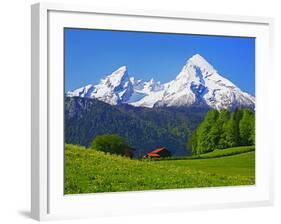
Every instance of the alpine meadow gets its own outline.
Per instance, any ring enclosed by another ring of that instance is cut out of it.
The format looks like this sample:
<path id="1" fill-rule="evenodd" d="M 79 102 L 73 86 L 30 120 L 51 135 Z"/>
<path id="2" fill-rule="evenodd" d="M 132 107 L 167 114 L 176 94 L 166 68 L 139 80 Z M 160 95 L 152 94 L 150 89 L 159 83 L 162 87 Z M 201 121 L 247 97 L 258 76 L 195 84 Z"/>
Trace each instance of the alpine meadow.
<path id="1" fill-rule="evenodd" d="M 64 58 L 65 68 L 64 129 L 65 148 L 64 152 L 64 194 L 72 194 L 133 191 L 251 185 L 255 185 L 255 38 L 162 33 L 98 30 L 65 28 Z"/>

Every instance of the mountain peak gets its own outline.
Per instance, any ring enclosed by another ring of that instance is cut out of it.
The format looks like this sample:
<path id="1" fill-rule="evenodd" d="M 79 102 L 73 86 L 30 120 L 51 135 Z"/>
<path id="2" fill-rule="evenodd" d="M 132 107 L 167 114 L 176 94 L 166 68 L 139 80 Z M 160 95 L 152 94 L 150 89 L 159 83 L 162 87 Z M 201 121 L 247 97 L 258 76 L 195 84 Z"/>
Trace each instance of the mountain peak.
<path id="1" fill-rule="evenodd" d="M 191 60 L 199 60 L 206 61 L 206 59 L 204 57 L 197 53 L 198 54 L 194 54 L 190 59 Z"/>
<path id="2" fill-rule="evenodd" d="M 196 54 L 194 55 L 190 58 L 188 59 L 186 64 L 188 65 L 186 66 L 193 67 L 197 67 L 201 69 L 206 70 L 213 71 L 214 69 L 214 67 L 203 57 L 199 54 Z"/>
<path id="3" fill-rule="evenodd" d="M 127 68 L 125 65 L 118 68 L 118 69 L 114 71 L 110 76 L 109 74 L 110 77 L 115 76 L 122 76 L 127 72 Z"/>
<path id="4" fill-rule="evenodd" d="M 193 56 L 189 58 L 187 62 L 200 63 L 208 63 L 206 59 L 202 56 L 200 54 L 197 54 L 193 55 Z"/>
<path id="5" fill-rule="evenodd" d="M 115 72 L 120 71 L 127 71 L 127 67 L 128 66 L 124 65 L 122 66 L 115 71 Z"/>
<path id="6" fill-rule="evenodd" d="M 126 66 L 122 66 L 116 70 L 105 78 L 106 81 L 111 83 L 114 87 L 115 86 L 119 85 L 122 81 L 123 80 L 129 79 L 128 72 L 127 73 L 127 68 Z"/>

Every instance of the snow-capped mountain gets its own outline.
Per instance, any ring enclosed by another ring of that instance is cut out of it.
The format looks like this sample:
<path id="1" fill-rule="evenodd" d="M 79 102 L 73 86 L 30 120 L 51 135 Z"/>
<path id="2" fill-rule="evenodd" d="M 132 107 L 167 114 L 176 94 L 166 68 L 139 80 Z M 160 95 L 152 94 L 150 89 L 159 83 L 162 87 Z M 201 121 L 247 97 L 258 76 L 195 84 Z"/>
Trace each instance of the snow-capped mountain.
<path id="1" fill-rule="evenodd" d="M 139 107 L 143 107 L 182 106 L 203 105 L 218 109 L 226 108 L 231 109 L 238 107 L 247 107 L 254 108 L 255 102 L 255 98 L 247 93 L 242 91 L 230 81 L 219 74 L 214 67 L 210 64 L 200 55 L 196 54 L 188 60 L 174 80 L 167 83 L 163 84 L 152 79 L 148 81 L 139 80 L 129 76 L 126 66 L 123 66 L 102 80 L 96 85 L 90 85 L 68 92 L 67 96 L 71 97 L 75 96 L 92 98 L 96 98 L 112 105 L 124 104 L 128 104 Z"/>
<path id="2" fill-rule="evenodd" d="M 117 70 L 112 73 L 105 78 L 100 80 L 100 83 L 96 85 L 88 85 L 86 86 L 67 93 L 67 95 L 71 97 L 75 96 L 92 98 L 96 98 L 102 101 L 112 105 L 120 104 L 129 100 L 134 91 L 132 83 L 128 74 L 126 66 L 122 66 Z"/>

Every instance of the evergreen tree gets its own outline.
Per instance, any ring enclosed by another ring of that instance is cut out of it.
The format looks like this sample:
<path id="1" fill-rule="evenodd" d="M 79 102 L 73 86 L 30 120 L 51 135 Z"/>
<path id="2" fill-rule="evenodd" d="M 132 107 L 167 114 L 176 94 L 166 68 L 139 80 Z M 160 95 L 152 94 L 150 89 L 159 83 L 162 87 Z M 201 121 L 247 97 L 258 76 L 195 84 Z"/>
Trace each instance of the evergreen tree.
<path id="1" fill-rule="evenodd" d="M 197 134 L 197 130 L 195 130 L 192 134 L 189 141 L 188 142 L 187 148 L 191 149 L 192 150 L 192 154 L 195 155 L 199 154 L 197 151 L 197 145 L 198 141 Z"/>
<path id="2" fill-rule="evenodd" d="M 218 147 L 218 143 L 220 139 L 221 129 L 221 128 L 218 124 L 217 126 L 218 120 L 215 120 L 212 126 L 209 131 L 208 136 L 207 134 L 207 139 L 209 143 L 209 148 L 208 146 L 209 150 L 207 151 L 212 151 Z"/>
<path id="3" fill-rule="evenodd" d="M 226 125 L 225 132 L 226 146 L 229 147 L 233 147 L 238 146 L 240 145 L 239 132 L 239 122 L 242 116 L 242 112 L 240 109 L 236 109 L 235 112 L 232 113 L 229 120 Z"/>
<path id="4" fill-rule="evenodd" d="M 235 134 L 235 138 L 236 146 L 237 146 L 241 145 L 240 138 L 240 134 L 239 125 L 241 118 L 242 120 L 243 112 L 245 110 L 241 109 L 238 109 L 238 108 L 234 111 L 233 115 L 234 121 Z"/>
<path id="5" fill-rule="evenodd" d="M 254 120 L 255 120 L 253 112 L 249 110 L 243 110 L 243 114 L 241 119 L 239 123 L 240 144 L 241 145 L 253 145 L 254 143 L 254 138 L 253 136 L 255 131 L 254 130 Z"/>
<path id="6" fill-rule="evenodd" d="M 216 124 L 220 129 L 219 138 L 217 146 L 217 149 L 223 149 L 228 147 L 227 141 L 226 138 L 226 134 L 227 124 L 230 118 L 230 112 L 228 110 L 224 109 L 220 111 L 220 114 Z"/>
<path id="7" fill-rule="evenodd" d="M 217 131 L 215 129 L 212 131 L 210 131 L 214 125 L 218 117 L 219 113 L 217 110 L 210 110 L 206 115 L 203 121 L 198 128 L 197 137 L 197 150 L 196 148 L 197 154 L 199 154 L 211 151 L 214 149 L 214 142 L 216 141 L 216 137 L 215 135 Z"/>
<path id="8" fill-rule="evenodd" d="M 251 131 L 250 140 L 251 145 L 255 145 L 255 113 L 253 113 L 252 116 L 250 124 L 251 127 Z"/>
<path id="9" fill-rule="evenodd" d="M 225 129 L 225 142 L 227 147 L 232 147 L 237 146 L 237 137 L 235 123 L 234 114 L 231 114 L 231 116 L 227 123 L 226 122 Z"/>

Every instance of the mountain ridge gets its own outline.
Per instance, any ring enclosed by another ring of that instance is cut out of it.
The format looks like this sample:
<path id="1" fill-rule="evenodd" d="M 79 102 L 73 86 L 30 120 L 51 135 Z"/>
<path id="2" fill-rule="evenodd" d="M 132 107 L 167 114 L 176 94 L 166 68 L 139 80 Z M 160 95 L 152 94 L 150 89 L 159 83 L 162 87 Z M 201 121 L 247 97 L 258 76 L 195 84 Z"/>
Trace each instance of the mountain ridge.
<path id="1" fill-rule="evenodd" d="M 238 107 L 246 107 L 254 109 L 255 105 L 255 97 L 241 90 L 229 80 L 220 75 L 216 69 L 203 57 L 198 53 L 189 58 L 186 62 L 182 69 L 175 79 L 169 82 L 162 84 L 152 79 L 148 81 L 139 80 L 129 75 L 127 67 L 123 66 L 104 78 L 96 85 L 88 85 L 75 90 L 67 92 L 67 97 L 78 97 L 95 98 L 108 104 L 115 105 L 128 104 L 137 107 L 175 107 L 199 105 L 204 105 L 216 109 L 234 109 Z"/>

